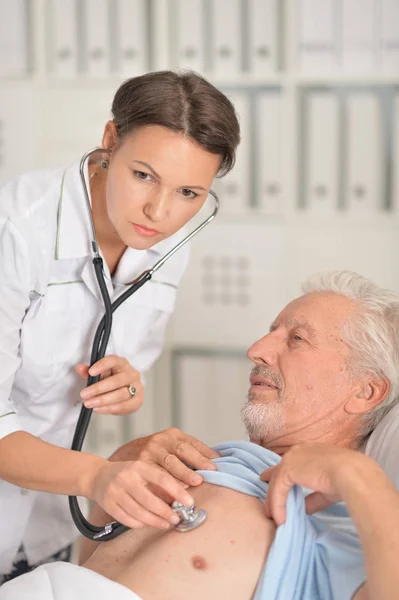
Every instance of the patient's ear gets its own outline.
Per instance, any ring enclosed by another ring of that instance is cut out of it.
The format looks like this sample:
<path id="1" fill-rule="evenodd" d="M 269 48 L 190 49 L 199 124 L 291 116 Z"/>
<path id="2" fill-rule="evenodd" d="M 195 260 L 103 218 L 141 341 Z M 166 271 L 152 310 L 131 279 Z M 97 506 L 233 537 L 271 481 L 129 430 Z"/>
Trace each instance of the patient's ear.
<path id="1" fill-rule="evenodd" d="M 349 414 L 364 414 L 375 408 L 383 402 L 387 396 L 390 390 L 390 384 L 387 378 L 383 377 L 366 377 L 359 383 L 358 390 L 346 403 L 344 409 Z"/>

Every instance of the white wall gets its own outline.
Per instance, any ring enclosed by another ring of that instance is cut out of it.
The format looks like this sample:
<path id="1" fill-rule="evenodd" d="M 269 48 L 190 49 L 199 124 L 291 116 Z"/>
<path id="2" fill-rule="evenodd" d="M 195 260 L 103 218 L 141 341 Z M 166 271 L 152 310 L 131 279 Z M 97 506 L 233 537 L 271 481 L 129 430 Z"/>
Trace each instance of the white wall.
<path id="1" fill-rule="evenodd" d="M 127 436 L 147 433 L 174 423 L 209 442 L 244 435 L 237 411 L 246 393 L 249 368 L 244 352 L 254 338 L 261 336 L 283 305 L 299 292 L 299 283 L 314 270 L 352 268 L 382 284 L 399 290 L 399 234 L 399 0 L 0 0 L 0 179 L 25 170 L 69 161 L 99 143 L 115 89 L 123 79 L 147 70 L 188 66 L 200 71 L 232 98 L 240 115 L 243 137 L 235 170 L 216 186 L 222 205 L 220 217 L 194 242 L 191 264 L 183 282 L 168 335 L 166 351 L 148 381 L 146 405 L 129 420 L 101 419 L 91 431 L 96 448 L 105 455 Z"/>

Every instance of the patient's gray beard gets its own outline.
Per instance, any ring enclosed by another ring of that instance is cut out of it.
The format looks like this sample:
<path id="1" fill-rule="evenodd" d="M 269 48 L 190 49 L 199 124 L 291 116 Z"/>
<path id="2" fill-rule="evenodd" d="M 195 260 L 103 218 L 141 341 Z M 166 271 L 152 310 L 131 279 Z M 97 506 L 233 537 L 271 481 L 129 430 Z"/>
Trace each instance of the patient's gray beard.
<path id="1" fill-rule="evenodd" d="M 285 419 L 282 402 L 275 402 L 265 403 L 256 401 L 254 395 L 250 394 L 249 399 L 241 408 L 241 417 L 244 423 L 251 441 L 255 443 L 261 443 L 265 444 L 268 440 L 275 438 L 284 427 Z"/>

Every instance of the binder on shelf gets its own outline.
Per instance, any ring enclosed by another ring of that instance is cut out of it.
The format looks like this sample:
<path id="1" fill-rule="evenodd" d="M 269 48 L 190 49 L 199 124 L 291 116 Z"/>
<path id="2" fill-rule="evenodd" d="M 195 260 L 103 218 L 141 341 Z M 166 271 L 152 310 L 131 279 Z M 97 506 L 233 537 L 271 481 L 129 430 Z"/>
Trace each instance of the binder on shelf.
<path id="1" fill-rule="evenodd" d="M 345 130 L 347 134 L 345 145 L 347 150 L 346 163 L 346 169 L 345 204 L 350 215 L 369 216 L 382 211 L 385 203 L 383 196 L 383 136 L 380 101 L 378 94 L 374 93 L 353 93 L 347 97 L 347 114 Z"/>
<path id="2" fill-rule="evenodd" d="M 255 162 L 256 194 L 255 206 L 263 213 L 272 216 L 283 214 L 282 151 L 282 116 L 281 93 L 272 91 L 258 94 L 256 101 L 256 118 L 257 126 L 255 134 L 256 152 Z"/>
<path id="3" fill-rule="evenodd" d="M 248 37 L 249 51 L 249 70 L 251 74 L 260 76 L 276 72 L 278 63 L 277 54 L 277 36 L 278 32 L 277 13 L 277 0 L 248 0 L 245 6 L 248 13 L 248 23 L 249 33 Z"/>
<path id="4" fill-rule="evenodd" d="M 392 174 L 392 195 L 390 204 L 393 212 L 397 215 L 399 215 L 399 94 L 398 92 L 394 98 L 393 105 L 394 109 L 393 114 L 393 135 Z"/>
<path id="5" fill-rule="evenodd" d="M 178 403 L 175 407 L 179 425 L 183 430 L 211 445 L 222 439 L 241 439 L 245 437 L 245 428 L 240 417 L 240 408 L 247 391 L 248 367 L 248 362 L 245 356 L 239 357 L 220 354 L 205 356 L 199 347 L 197 356 L 193 353 L 179 356 L 176 369 L 177 373 L 176 390 L 172 390 L 174 401 Z M 225 414 L 230 414 L 227 420 Z"/>
<path id="6" fill-rule="evenodd" d="M 376 69 L 377 63 L 377 48 L 376 39 L 377 35 L 376 24 L 376 0 L 343 0 L 342 5 L 342 68 L 344 72 L 354 73 L 371 72 Z"/>
<path id="7" fill-rule="evenodd" d="M 149 69 L 148 61 L 149 51 L 148 26 L 147 19 L 146 0 L 117 0 L 116 10 L 117 20 L 115 28 L 116 34 L 114 42 L 116 46 L 116 65 L 118 73 L 122 76 L 127 78 L 142 74 Z"/>
<path id="8" fill-rule="evenodd" d="M 50 70 L 56 77 L 65 78 L 69 78 L 76 77 L 79 69 L 78 58 L 78 24 L 77 5 L 76 0 L 50 0 L 49 9 L 48 13 L 49 17 L 48 21 L 49 59 Z"/>
<path id="9" fill-rule="evenodd" d="M 85 0 L 84 9 L 84 31 L 83 35 L 85 40 L 84 47 L 84 60 L 85 70 L 89 76 L 101 78 L 107 77 L 110 73 L 110 53 L 109 8 L 108 0 Z"/>
<path id="10" fill-rule="evenodd" d="M 243 214 L 250 210 L 251 200 L 250 161 L 251 140 L 249 100 L 244 93 L 227 94 L 227 95 L 234 105 L 238 116 L 241 130 L 241 142 L 238 147 L 236 157 L 236 162 L 232 171 L 221 179 L 215 180 L 215 186 L 216 190 L 220 195 L 220 210 L 222 214 Z"/>
<path id="11" fill-rule="evenodd" d="M 240 75 L 242 68 L 242 55 L 241 4 L 240 0 L 211 0 L 211 30 L 212 34 L 211 45 L 211 58 L 213 67 L 213 71 L 216 76 L 226 79 Z"/>
<path id="12" fill-rule="evenodd" d="M 383 72 L 398 76 L 399 70 L 399 0 L 381 0 L 382 17 L 381 22 L 381 61 Z"/>
<path id="13" fill-rule="evenodd" d="M 188 68 L 198 72 L 204 72 L 205 68 L 205 39 L 204 16 L 204 4 L 203 0 L 177 0 L 176 26 L 177 30 L 174 41 L 175 51 L 174 62 L 181 68 Z"/>
<path id="14" fill-rule="evenodd" d="M 337 6 L 335 0 L 298 0 L 298 25 L 299 29 L 298 34 L 298 59 L 299 69 L 308 75 L 319 74 L 336 70 L 338 65 Z"/>
<path id="15" fill-rule="evenodd" d="M 28 42 L 29 30 L 28 16 L 26 4 L 24 0 L 13 0 L 13 3 L 6 0 L 0 0 L 0 76 L 17 76 L 26 75 L 29 69 L 29 46 Z"/>
<path id="16" fill-rule="evenodd" d="M 331 215 L 336 214 L 339 204 L 340 159 L 341 151 L 339 135 L 340 129 L 340 116 L 338 99 L 334 93 L 326 92 L 310 92 L 306 100 L 306 113 L 305 120 L 306 128 L 304 137 L 306 145 L 304 149 L 304 185 L 302 202 L 306 210 L 313 215 Z"/>

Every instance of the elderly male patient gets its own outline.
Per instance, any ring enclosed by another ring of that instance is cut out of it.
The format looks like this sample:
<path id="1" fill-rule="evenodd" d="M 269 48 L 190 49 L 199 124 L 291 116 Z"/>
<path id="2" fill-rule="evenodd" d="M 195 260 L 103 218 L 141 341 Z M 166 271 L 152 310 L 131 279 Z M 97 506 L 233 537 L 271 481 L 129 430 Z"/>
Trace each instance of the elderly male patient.
<path id="1" fill-rule="evenodd" d="M 174 600 L 211 598 L 248 599 L 361 599 L 368 598 L 360 547 L 343 506 L 337 505 L 328 517 L 306 516 L 301 488 L 294 489 L 287 510 L 287 522 L 276 530 L 274 523 L 265 517 L 262 504 L 268 487 L 259 477 L 265 469 L 279 462 L 279 457 L 294 445 L 311 441 L 357 449 L 398 399 L 399 296 L 376 286 L 364 278 L 348 271 L 317 275 L 303 286 L 304 294 L 286 306 L 272 324 L 269 332 L 250 347 L 247 354 L 255 365 L 250 376 L 251 385 L 242 414 L 251 442 L 224 443 L 215 447 L 220 456 L 213 460 L 218 471 L 200 470 L 205 483 L 188 489 L 197 506 L 207 511 L 208 519 L 201 527 L 189 533 L 165 531 L 147 527 L 131 530 L 112 541 L 98 544 L 83 540 L 81 560 L 85 569 L 74 566 L 87 578 L 92 571 L 98 586 L 116 585 L 114 598 Z M 195 467 L 192 448 L 185 450 L 182 440 L 190 447 L 192 439 L 175 429 L 163 432 L 147 439 L 130 442 L 116 452 L 112 460 L 153 460 L 182 480 L 187 469 L 174 455 Z M 112 520 L 95 506 L 90 519 L 100 525 Z"/>

